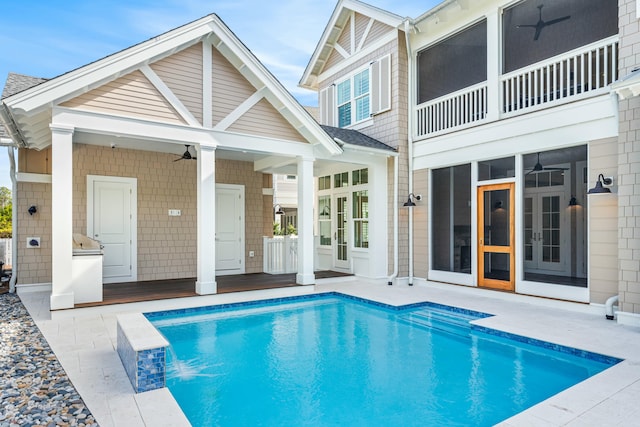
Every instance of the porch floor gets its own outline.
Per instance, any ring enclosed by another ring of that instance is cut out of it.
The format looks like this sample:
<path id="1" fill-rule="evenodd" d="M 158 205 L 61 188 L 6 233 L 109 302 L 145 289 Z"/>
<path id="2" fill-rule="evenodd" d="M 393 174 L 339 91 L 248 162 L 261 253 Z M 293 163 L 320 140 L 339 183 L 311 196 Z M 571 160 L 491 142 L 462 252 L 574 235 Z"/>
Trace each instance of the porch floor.
<path id="1" fill-rule="evenodd" d="M 103 285 L 103 301 L 89 303 L 75 304 L 75 308 L 89 307 L 177 298 L 198 296 L 195 292 L 195 278 L 188 278 L 184 279 L 177 279 L 150 281 L 107 284 Z M 218 293 L 227 293 L 299 286 L 296 282 L 296 274 L 282 274 L 276 275 L 264 273 L 247 274 L 223 276 L 216 276 Z M 353 275 L 334 271 L 315 271 L 316 279 L 343 277 Z"/>

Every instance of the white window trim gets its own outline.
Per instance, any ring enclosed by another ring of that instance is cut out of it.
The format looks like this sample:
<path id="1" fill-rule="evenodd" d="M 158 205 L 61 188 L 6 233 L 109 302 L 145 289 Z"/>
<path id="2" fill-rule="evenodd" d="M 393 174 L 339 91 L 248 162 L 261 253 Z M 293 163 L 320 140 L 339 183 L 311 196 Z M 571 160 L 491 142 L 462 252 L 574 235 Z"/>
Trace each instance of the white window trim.
<path id="1" fill-rule="evenodd" d="M 335 110 L 336 126 L 343 128 L 350 128 L 371 119 L 371 115 L 372 107 L 371 103 L 372 79 L 372 75 L 370 65 L 366 65 L 355 70 L 348 76 L 340 80 L 335 83 L 336 92 L 335 99 L 336 99 Z M 351 105 L 351 123 L 340 127 L 339 107 L 347 104 L 346 102 L 342 104 L 338 104 L 337 100 L 338 98 L 338 86 L 346 81 L 350 81 L 350 96 L 349 101 Z M 357 98 L 355 96 L 355 89 L 354 80 L 355 76 L 360 74 L 366 70 L 368 73 L 368 78 L 369 82 L 367 95 L 362 95 Z M 356 100 L 364 97 L 365 96 L 369 96 L 369 114 L 361 120 L 355 122 L 356 112 Z"/>

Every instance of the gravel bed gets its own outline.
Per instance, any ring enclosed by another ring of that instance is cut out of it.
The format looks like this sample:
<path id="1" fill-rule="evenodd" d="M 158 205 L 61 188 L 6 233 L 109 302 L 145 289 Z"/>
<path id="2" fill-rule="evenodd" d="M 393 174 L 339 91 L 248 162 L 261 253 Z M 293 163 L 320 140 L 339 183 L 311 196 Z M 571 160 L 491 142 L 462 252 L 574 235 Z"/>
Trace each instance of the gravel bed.
<path id="1" fill-rule="evenodd" d="M 0 427 L 11 427 L 98 426 L 96 422 L 73 385 L 43 336 L 16 294 L 0 294 Z"/>

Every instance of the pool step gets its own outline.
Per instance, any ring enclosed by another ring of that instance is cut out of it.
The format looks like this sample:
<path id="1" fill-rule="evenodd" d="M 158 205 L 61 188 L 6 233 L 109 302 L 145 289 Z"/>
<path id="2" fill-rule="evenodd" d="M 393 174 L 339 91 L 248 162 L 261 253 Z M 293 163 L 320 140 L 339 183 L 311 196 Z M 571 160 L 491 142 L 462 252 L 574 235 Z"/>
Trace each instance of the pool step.
<path id="1" fill-rule="evenodd" d="M 471 329 L 470 321 L 478 319 L 477 316 L 438 310 L 426 309 L 417 311 L 400 316 L 401 320 L 411 324 L 463 336 L 468 336 Z"/>

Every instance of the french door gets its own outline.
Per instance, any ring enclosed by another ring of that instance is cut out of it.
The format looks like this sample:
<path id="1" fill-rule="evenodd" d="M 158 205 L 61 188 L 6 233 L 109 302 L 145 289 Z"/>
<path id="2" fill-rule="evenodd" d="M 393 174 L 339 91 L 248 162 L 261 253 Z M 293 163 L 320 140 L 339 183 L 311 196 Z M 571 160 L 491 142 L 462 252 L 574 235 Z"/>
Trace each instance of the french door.
<path id="1" fill-rule="evenodd" d="M 346 193 L 334 195 L 334 205 L 336 208 L 334 231 L 334 265 L 336 268 L 347 269 L 349 268 L 349 243 L 348 238 L 349 234 L 348 225 L 348 194 Z"/>
<path id="2" fill-rule="evenodd" d="M 570 256 L 566 239 L 564 237 L 565 229 L 563 225 L 564 217 L 564 209 L 566 205 L 564 192 L 549 192 L 529 195 L 524 196 L 524 251 L 523 258 L 526 272 L 564 272 L 569 264 L 565 260 Z"/>
<path id="3" fill-rule="evenodd" d="M 479 186 L 478 188 L 478 286 L 496 289 L 513 291 L 515 287 L 515 200 L 514 183 Z"/>

